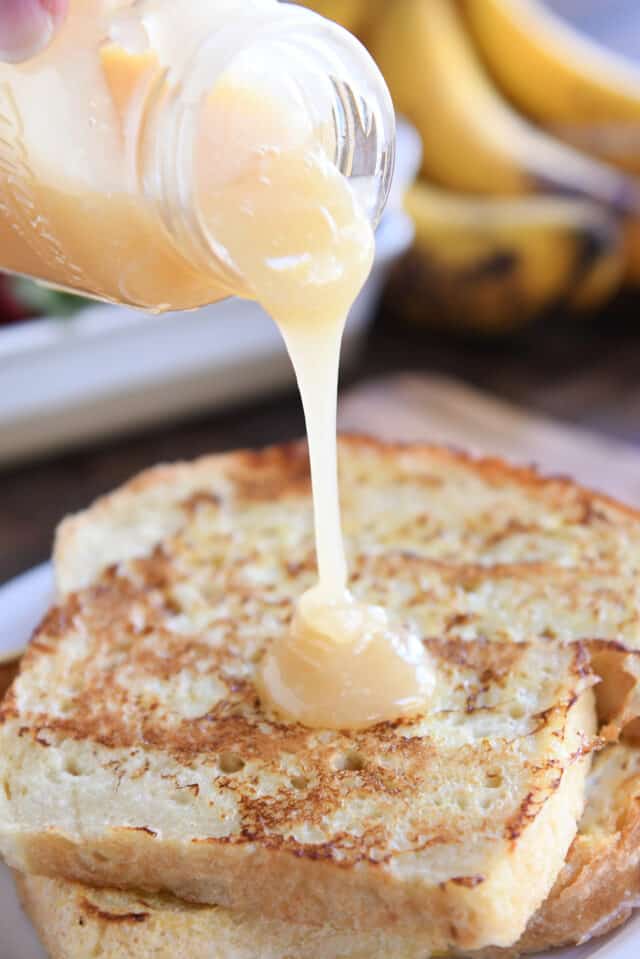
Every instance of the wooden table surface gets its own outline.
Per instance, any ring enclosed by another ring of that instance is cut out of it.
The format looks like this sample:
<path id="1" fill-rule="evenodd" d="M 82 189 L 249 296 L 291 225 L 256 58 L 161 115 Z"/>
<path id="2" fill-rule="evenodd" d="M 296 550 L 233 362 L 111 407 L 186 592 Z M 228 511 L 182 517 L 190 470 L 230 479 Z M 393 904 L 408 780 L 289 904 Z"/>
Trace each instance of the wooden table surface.
<path id="1" fill-rule="evenodd" d="M 640 444 L 640 319 L 637 299 L 616 302 L 600 318 L 578 325 L 550 321 L 508 341 L 456 340 L 441 335 L 401 331 L 380 317 L 356 369 L 351 372 L 342 388 L 377 374 L 404 371 L 437 371 L 454 375 L 522 405 Z M 261 403 L 159 429 L 0 473 L 0 583 L 48 558 L 55 526 L 64 515 L 80 508 L 140 470 L 161 461 L 190 458 L 206 452 L 283 441 L 302 434 L 303 422 L 298 398 L 293 392 Z"/>

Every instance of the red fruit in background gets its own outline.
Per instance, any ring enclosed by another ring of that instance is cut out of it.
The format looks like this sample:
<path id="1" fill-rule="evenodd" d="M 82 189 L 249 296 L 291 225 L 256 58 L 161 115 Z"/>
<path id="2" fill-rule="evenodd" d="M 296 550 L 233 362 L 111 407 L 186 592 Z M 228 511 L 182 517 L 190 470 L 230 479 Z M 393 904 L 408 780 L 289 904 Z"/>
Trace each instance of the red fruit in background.
<path id="1" fill-rule="evenodd" d="M 27 307 L 17 298 L 14 287 L 15 278 L 0 274 L 0 325 L 3 325 L 19 321 L 28 318 L 31 314 Z"/>
<path id="2" fill-rule="evenodd" d="M 85 307 L 88 301 L 80 296 L 41 285 L 25 277 L 0 274 L 0 327 L 26 319 L 43 316 L 61 318 L 69 317 Z"/>

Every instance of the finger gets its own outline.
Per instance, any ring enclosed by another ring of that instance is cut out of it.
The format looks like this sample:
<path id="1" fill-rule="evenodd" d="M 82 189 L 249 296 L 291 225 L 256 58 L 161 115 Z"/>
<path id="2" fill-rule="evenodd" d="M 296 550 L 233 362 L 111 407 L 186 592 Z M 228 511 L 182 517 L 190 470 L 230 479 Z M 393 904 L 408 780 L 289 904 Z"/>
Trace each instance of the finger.
<path id="1" fill-rule="evenodd" d="M 66 13 L 67 0 L 0 0 L 0 60 L 16 63 L 28 59 L 43 50 L 50 42 L 56 29 L 62 21 Z"/>

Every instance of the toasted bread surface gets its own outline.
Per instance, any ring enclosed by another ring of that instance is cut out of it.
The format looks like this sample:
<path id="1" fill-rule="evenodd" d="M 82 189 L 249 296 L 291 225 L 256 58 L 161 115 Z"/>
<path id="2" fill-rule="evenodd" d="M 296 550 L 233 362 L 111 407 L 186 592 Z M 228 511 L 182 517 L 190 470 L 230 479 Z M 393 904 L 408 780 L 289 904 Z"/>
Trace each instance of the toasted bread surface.
<path id="1" fill-rule="evenodd" d="M 580 570 L 628 583 L 640 544 L 636 514 L 570 483 L 429 448 L 399 448 L 352 439 L 341 450 L 342 497 L 355 593 L 388 606 L 421 629 L 438 665 L 439 689 L 425 716 L 359 733 L 318 733 L 279 724 L 261 712 L 252 682 L 256 662 L 275 634 L 289 625 L 294 599 L 315 577 L 307 455 L 300 446 L 212 459 L 147 473 L 61 528 L 56 557 L 61 599 L 36 636 L 1 714 L 0 846 L 15 867 L 97 883 L 167 889 L 187 899 L 210 900 L 299 922 L 333 921 L 354 927 L 423 925 L 428 914 L 432 949 L 512 943 L 552 886 L 574 833 L 593 724 L 589 670 L 581 644 L 559 642 L 550 632 L 555 600 L 543 592 L 541 563 L 550 585 L 564 572 L 581 588 Z M 493 599 L 484 574 L 504 575 L 510 565 L 516 578 L 531 572 L 543 609 L 540 629 L 531 629 L 530 598 L 491 625 L 490 610 L 512 595 L 509 588 Z M 442 606 L 451 610 L 450 581 L 459 593 L 479 569 L 481 613 L 475 635 L 457 635 L 455 623 L 426 621 L 443 588 Z M 578 640 L 618 634 L 619 608 L 600 597 L 581 620 L 579 604 L 567 612 L 564 640 Z M 420 562 L 427 578 L 415 581 Z M 633 624 L 625 641 L 634 646 Z"/>
<path id="2" fill-rule="evenodd" d="M 603 681 L 598 691 L 598 703 L 610 740 L 640 714 L 640 586 L 636 572 L 640 564 L 640 512 L 562 477 L 542 478 L 534 469 L 510 466 L 497 459 L 478 459 L 440 447 L 392 445 L 361 437 L 341 440 L 341 495 L 355 595 L 366 595 L 373 577 L 380 596 L 389 609 L 407 613 L 426 637 L 474 639 L 479 636 L 510 642 L 544 635 L 562 642 L 595 641 L 601 652 L 597 672 Z M 239 479 L 241 491 L 284 504 L 309 490 L 304 448 L 296 444 L 255 453 L 238 453 L 150 470 L 59 527 L 56 549 L 58 583 L 62 594 L 88 583 L 107 563 L 143 553 L 184 523 L 180 510 L 185 501 L 201 502 L 202 490 L 211 491 L 213 472 L 217 474 L 217 498 L 234 497 Z M 313 544 L 308 524 L 306 532 L 292 533 L 288 544 L 296 547 L 295 576 L 310 586 L 314 575 Z M 253 486 L 249 477 L 255 468 L 260 477 Z"/>
<path id="3" fill-rule="evenodd" d="M 584 640 L 608 646 L 608 656 L 600 656 L 598 674 L 604 681 L 597 694 L 606 701 L 608 688 L 614 688 L 613 704 L 601 708 L 609 739 L 640 714 L 640 584 L 636 572 L 640 565 L 640 512 L 562 477 L 542 478 L 534 469 L 510 466 L 497 459 L 478 459 L 440 447 L 391 445 L 358 436 L 341 439 L 341 495 L 354 594 L 366 597 L 373 577 L 380 597 L 389 608 L 407 614 L 426 637 L 475 639 L 478 635 L 512 643 L 542 635 L 564 642 Z M 308 475 L 304 447 L 298 444 L 253 453 L 237 453 L 149 470 L 59 527 L 56 549 L 56 573 L 61 594 L 87 584 L 111 562 L 147 553 L 155 544 L 182 527 L 184 502 L 203 505 L 202 493 L 226 505 L 239 493 L 281 508 L 273 513 L 274 529 L 294 502 L 303 510 L 292 508 L 289 536 L 279 547 L 296 552 L 291 566 L 299 588 L 313 584 L 314 562 Z"/>
<path id="4" fill-rule="evenodd" d="M 489 949 L 481 953 L 481 959 L 514 959 L 523 954 L 534 954 L 552 948 L 582 943 L 605 934 L 625 922 L 640 904 L 640 748 L 634 744 L 615 743 L 596 756 L 587 782 L 587 801 L 579 829 L 564 866 L 549 897 L 529 923 L 526 932 L 516 946 L 502 950 Z"/>
<path id="5" fill-rule="evenodd" d="M 66 881 L 16 874 L 16 881 L 23 905 L 52 959 L 84 959 L 97 954 L 102 959 L 253 959 L 404 959 L 425 959 L 429 954 L 418 941 L 406 941 L 383 929 L 357 933 L 328 926 L 303 926 L 262 918 L 253 918 L 218 907 L 190 905 L 167 897 L 99 890 Z"/>
<path id="6" fill-rule="evenodd" d="M 450 564 L 464 573 L 466 564 L 494 567 L 541 563 L 564 571 L 586 566 L 622 576 L 635 572 L 640 562 L 640 512 L 562 477 L 543 478 L 533 469 L 511 466 L 498 459 L 478 459 L 441 447 L 393 445 L 362 437 L 343 437 L 340 442 L 341 497 L 350 557 L 401 553 Z M 307 454 L 303 444 L 294 444 L 253 452 L 237 452 L 148 470 L 59 526 L 55 553 L 57 581 L 62 594 L 89 585 L 103 568 L 132 556 L 148 554 L 154 546 L 183 527 L 185 505 L 228 507 L 251 503 L 271 510 L 299 506 L 290 517 L 289 544 L 300 549 L 292 561 L 313 574 L 314 566 Z M 629 639 L 640 645 L 640 631 L 637 614 L 631 618 Z M 604 629 L 613 604 L 605 604 L 597 616 Z M 271 512 L 273 531 L 281 517 Z"/>
<path id="7" fill-rule="evenodd" d="M 53 959 L 84 959 L 99 947 L 101 959 L 151 959 L 175 959 L 182 954 L 194 959 L 324 959 L 425 959 L 425 946 L 419 935 L 408 938 L 377 930 L 352 934 L 330 926 L 307 927 L 233 913 L 218 907 L 197 907 L 167 897 L 99 890 L 71 882 L 15 874 L 22 900 Z M 530 922 L 522 939 L 511 949 L 490 949 L 474 954 L 474 959 L 509 959 L 583 941 L 605 933 L 625 921 L 640 898 L 640 748 L 616 743 L 597 755 L 588 783 L 585 813 L 563 869 L 549 897 Z"/>

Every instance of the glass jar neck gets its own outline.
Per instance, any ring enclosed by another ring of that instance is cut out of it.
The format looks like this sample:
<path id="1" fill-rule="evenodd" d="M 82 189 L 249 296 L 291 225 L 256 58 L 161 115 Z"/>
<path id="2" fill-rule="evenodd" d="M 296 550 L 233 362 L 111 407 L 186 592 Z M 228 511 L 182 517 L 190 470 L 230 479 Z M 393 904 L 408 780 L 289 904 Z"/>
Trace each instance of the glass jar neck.
<path id="1" fill-rule="evenodd" d="M 395 160 L 395 118 L 390 96 L 377 66 L 361 44 L 341 28 L 303 8 L 287 4 L 275 4 L 267 9 L 240 8 L 231 20 L 213 30 L 180 70 L 165 74 L 150 95 L 141 140 L 139 171 L 143 193 L 152 201 L 173 241 L 198 269 L 210 272 L 217 285 L 233 293 L 243 293 L 241 276 L 203 215 L 196 168 L 206 147 L 203 135 L 203 112 L 208 99 L 223 77 L 238 76 L 258 90 L 267 89 L 284 102 L 282 115 L 301 117 L 328 159 L 348 180 L 356 199 L 374 226 L 378 223 L 389 195 Z M 235 148 L 230 139 L 229 152 Z"/>

